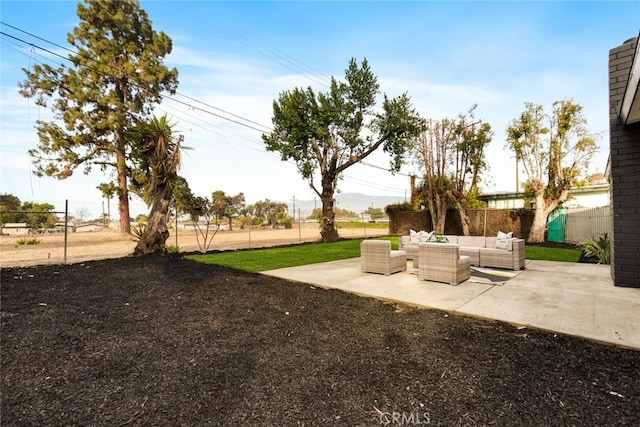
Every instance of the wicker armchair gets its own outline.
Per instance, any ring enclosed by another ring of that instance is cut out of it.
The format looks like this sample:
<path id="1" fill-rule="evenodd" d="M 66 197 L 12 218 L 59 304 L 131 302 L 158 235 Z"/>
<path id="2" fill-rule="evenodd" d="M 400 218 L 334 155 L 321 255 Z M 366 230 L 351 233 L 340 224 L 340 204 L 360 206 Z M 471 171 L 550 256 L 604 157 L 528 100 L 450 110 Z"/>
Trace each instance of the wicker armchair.
<path id="1" fill-rule="evenodd" d="M 388 275 L 398 272 L 403 271 L 407 269 L 407 255 L 405 251 L 395 250 L 391 250 L 391 243 L 386 240 L 363 240 L 360 245 L 361 257 L 361 272 L 378 273 Z"/>
<path id="2" fill-rule="evenodd" d="M 470 260 L 468 256 L 459 256 L 459 247 L 457 244 L 435 243 L 424 243 L 419 246 L 419 263 L 418 278 L 422 280 L 444 282 L 453 285 L 457 285 L 471 277 L 470 266 Z"/>

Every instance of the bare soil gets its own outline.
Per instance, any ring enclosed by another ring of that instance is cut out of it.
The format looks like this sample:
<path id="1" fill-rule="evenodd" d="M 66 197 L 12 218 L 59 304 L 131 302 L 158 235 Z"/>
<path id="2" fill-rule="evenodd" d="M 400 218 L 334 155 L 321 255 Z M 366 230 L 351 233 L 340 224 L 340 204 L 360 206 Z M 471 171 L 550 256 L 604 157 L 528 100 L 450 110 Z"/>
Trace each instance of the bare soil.
<path id="1" fill-rule="evenodd" d="M 260 275 L 187 261 L 180 255 L 152 255 L 57 265 L 1 269 L 1 425 L 6 426 L 45 425 L 296 426 L 462 425 L 533 426 L 640 425 L 640 352 L 566 336 L 489 321 L 451 315 L 443 311 L 413 308 Z"/>
<path id="2" fill-rule="evenodd" d="M 67 237 L 67 247 L 65 252 L 65 236 L 60 234 L 0 236 L 0 267 L 31 266 L 35 265 L 73 263 L 84 261 L 123 257 L 132 253 L 136 245 L 131 236 L 111 230 L 109 231 L 69 233 Z M 207 246 L 202 235 L 193 230 L 180 230 L 177 234 L 172 231 L 166 242 L 167 246 L 175 246 L 183 253 L 263 247 L 318 241 L 321 237 L 317 224 L 307 227 L 287 229 L 278 229 L 264 228 L 249 230 L 220 231 L 207 237 Z M 388 235 L 388 229 L 340 228 L 339 233 L 342 238 L 361 238 Z M 38 244 L 17 244 L 18 241 L 28 241 L 34 238 Z"/>

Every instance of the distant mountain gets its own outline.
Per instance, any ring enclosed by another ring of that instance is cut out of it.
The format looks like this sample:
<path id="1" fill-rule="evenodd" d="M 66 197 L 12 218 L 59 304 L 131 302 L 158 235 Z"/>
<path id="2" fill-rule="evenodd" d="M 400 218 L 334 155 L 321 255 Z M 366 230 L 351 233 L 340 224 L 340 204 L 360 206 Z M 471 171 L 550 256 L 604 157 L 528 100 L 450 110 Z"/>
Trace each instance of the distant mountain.
<path id="1" fill-rule="evenodd" d="M 362 213 L 370 207 L 384 209 L 387 205 L 405 202 L 405 197 L 383 196 L 375 196 L 358 193 L 338 193 L 335 198 L 337 207 L 357 213 Z M 307 216 L 312 212 L 315 207 L 321 208 L 322 204 L 319 198 L 312 200 L 295 200 L 296 216 L 299 210 L 303 217 Z M 292 207 L 291 201 L 288 201 L 290 210 Z"/>

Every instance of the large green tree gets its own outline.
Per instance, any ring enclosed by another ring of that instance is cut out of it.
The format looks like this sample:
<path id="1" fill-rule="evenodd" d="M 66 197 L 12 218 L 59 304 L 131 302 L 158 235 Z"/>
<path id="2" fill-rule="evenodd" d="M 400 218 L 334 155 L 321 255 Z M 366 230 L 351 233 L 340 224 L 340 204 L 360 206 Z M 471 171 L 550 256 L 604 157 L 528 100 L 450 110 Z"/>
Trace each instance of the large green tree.
<path id="1" fill-rule="evenodd" d="M 21 202 L 19 198 L 14 195 L 9 193 L 0 194 L 0 224 L 13 223 L 20 222 L 20 213 L 16 212 L 7 212 L 10 211 L 18 211 L 21 206 Z"/>
<path id="2" fill-rule="evenodd" d="M 527 187 L 535 200 L 535 211 L 533 223 L 527 240 L 531 242 L 544 242 L 546 222 L 550 213 L 568 199 L 570 189 L 580 182 L 580 174 L 585 172 L 589 162 L 598 149 L 595 137 L 587 130 L 587 121 L 583 115 L 581 106 L 569 100 L 554 101 L 551 114 L 545 114 L 543 106 L 530 103 L 525 103 L 525 109 L 518 118 L 512 120 L 507 129 L 507 147 L 515 152 L 516 158 L 520 160 L 528 177 Z"/>
<path id="3" fill-rule="evenodd" d="M 276 228 L 278 224 L 283 224 L 291 221 L 291 217 L 287 214 L 287 204 L 282 202 L 275 202 L 268 199 L 256 201 L 253 205 L 247 206 L 246 213 L 258 223 L 270 225 L 272 228 Z"/>
<path id="4" fill-rule="evenodd" d="M 47 106 L 49 100 L 54 114 L 54 121 L 37 121 L 39 145 L 30 151 L 38 175 L 65 179 L 80 168 L 86 173 L 97 167 L 104 171 L 114 168 L 117 180 L 121 232 L 130 233 L 128 185 L 128 163 L 131 146 L 125 135 L 125 129 L 134 126 L 150 114 L 152 107 L 160 101 L 162 92 L 175 93 L 178 82 L 178 71 L 165 66 L 162 59 L 172 51 L 172 41 L 165 33 L 153 31 L 151 20 L 135 0 L 104 1 L 98 0 L 86 0 L 78 5 L 77 12 L 80 22 L 67 37 L 74 52 L 68 55 L 70 66 L 62 65 L 56 68 L 48 64 L 35 64 L 31 70 L 24 69 L 27 78 L 20 86 L 20 93 L 27 98 L 35 97 L 37 105 Z"/>
<path id="5" fill-rule="evenodd" d="M 42 231 L 55 225 L 57 218 L 53 211 L 55 207 L 48 203 L 37 203 L 28 201 L 21 203 L 19 199 L 12 194 L 0 194 L 0 225 L 8 223 L 25 223 L 34 231 Z"/>
<path id="6" fill-rule="evenodd" d="M 144 193 L 144 199 L 151 204 L 151 208 L 146 227 L 134 251 L 134 255 L 141 255 L 158 251 L 164 250 L 166 241 L 169 236 L 168 221 L 169 212 L 174 188 L 178 180 L 178 171 L 181 160 L 181 150 L 182 136 L 174 137 L 172 129 L 172 125 L 165 115 L 159 118 L 154 116 L 147 122 L 143 122 L 127 133 L 127 137 L 132 141 L 132 157 L 135 161 L 136 168 L 132 180 L 135 185 L 141 187 Z"/>
<path id="7" fill-rule="evenodd" d="M 96 188 L 101 192 L 102 196 L 107 202 L 107 211 L 105 214 L 103 211 L 103 221 L 107 226 L 111 221 L 111 200 L 114 196 L 114 195 L 118 193 L 118 187 L 112 182 L 108 182 L 104 183 L 100 183 Z"/>
<path id="8" fill-rule="evenodd" d="M 244 210 L 246 206 L 245 198 L 243 193 L 239 193 L 234 196 L 228 195 L 223 191 L 219 190 L 212 193 L 212 203 L 215 214 L 220 219 L 225 218 L 228 220 L 229 230 L 232 230 L 233 224 L 233 219 L 239 216 Z"/>
<path id="9" fill-rule="evenodd" d="M 55 207 L 48 203 L 24 202 L 21 207 L 23 214 L 21 218 L 21 222 L 25 222 L 34 232 L 44 232 L 47 228 L 51 228 L 55 225 L 57 218 L 53 211 Z"/>
<path id="10" fill-rule="evenodd" d="M 366 59 L 359 64 L 352 58 L 345 73 L 345 82 L 339 82 L 333 77 L 329 92 L 316 94 L 311 87 L 304 89 L 298 88 L 282 92 L 273 104 L 273 132 L 262 137 L 268 151 L 280 152 L 282 160 L 294 160 L 300 173 L 320 199 L 322 203 L 322 239 L 326 242 L 336 241 L 339 237 L 335 225 L 334 196 L 340 176 L 349 167 L 359 162 L 380 148 L 391 155 L 391 169 L 398 172 L 408 141 L 417 138 L 425 123 L 414 110 L 406 93 L 391 99 L 384 95 L 381 111 L 375 111 L 376 99 L 380 93 L 378 82 Z"/>

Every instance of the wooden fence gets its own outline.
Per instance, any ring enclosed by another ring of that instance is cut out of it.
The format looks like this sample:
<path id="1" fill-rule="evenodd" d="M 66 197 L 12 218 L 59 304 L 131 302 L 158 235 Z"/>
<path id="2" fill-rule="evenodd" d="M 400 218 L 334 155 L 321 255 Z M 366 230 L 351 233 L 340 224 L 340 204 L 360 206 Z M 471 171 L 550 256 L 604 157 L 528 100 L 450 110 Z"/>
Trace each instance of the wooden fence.
<path id="1" fill-rule="evenodd" d="M 468 211 L 470 235 L 485 236 L 495 235 L 498 231 L 513 232 L 515 237 L 527 238 L 532 222 L 534 213 L 532 209 L 480 209 Z M 599 207 L 597 208 L 566 208 L 566 221 L 564 231 L 564 242 L 576 244 L 600 236 L 606 232 L 611 239 L 611 207 Z M 389 212 L 390 222 L 389 233 L 400 235 L 408 235 L 410 229 L 431 231 L 431 223 L 428 211 L 415 211 Z M 448 210 L 447 215 L 444 234 L 462 234 L 462 227 L 458 216 L 454 210 Z"/>

